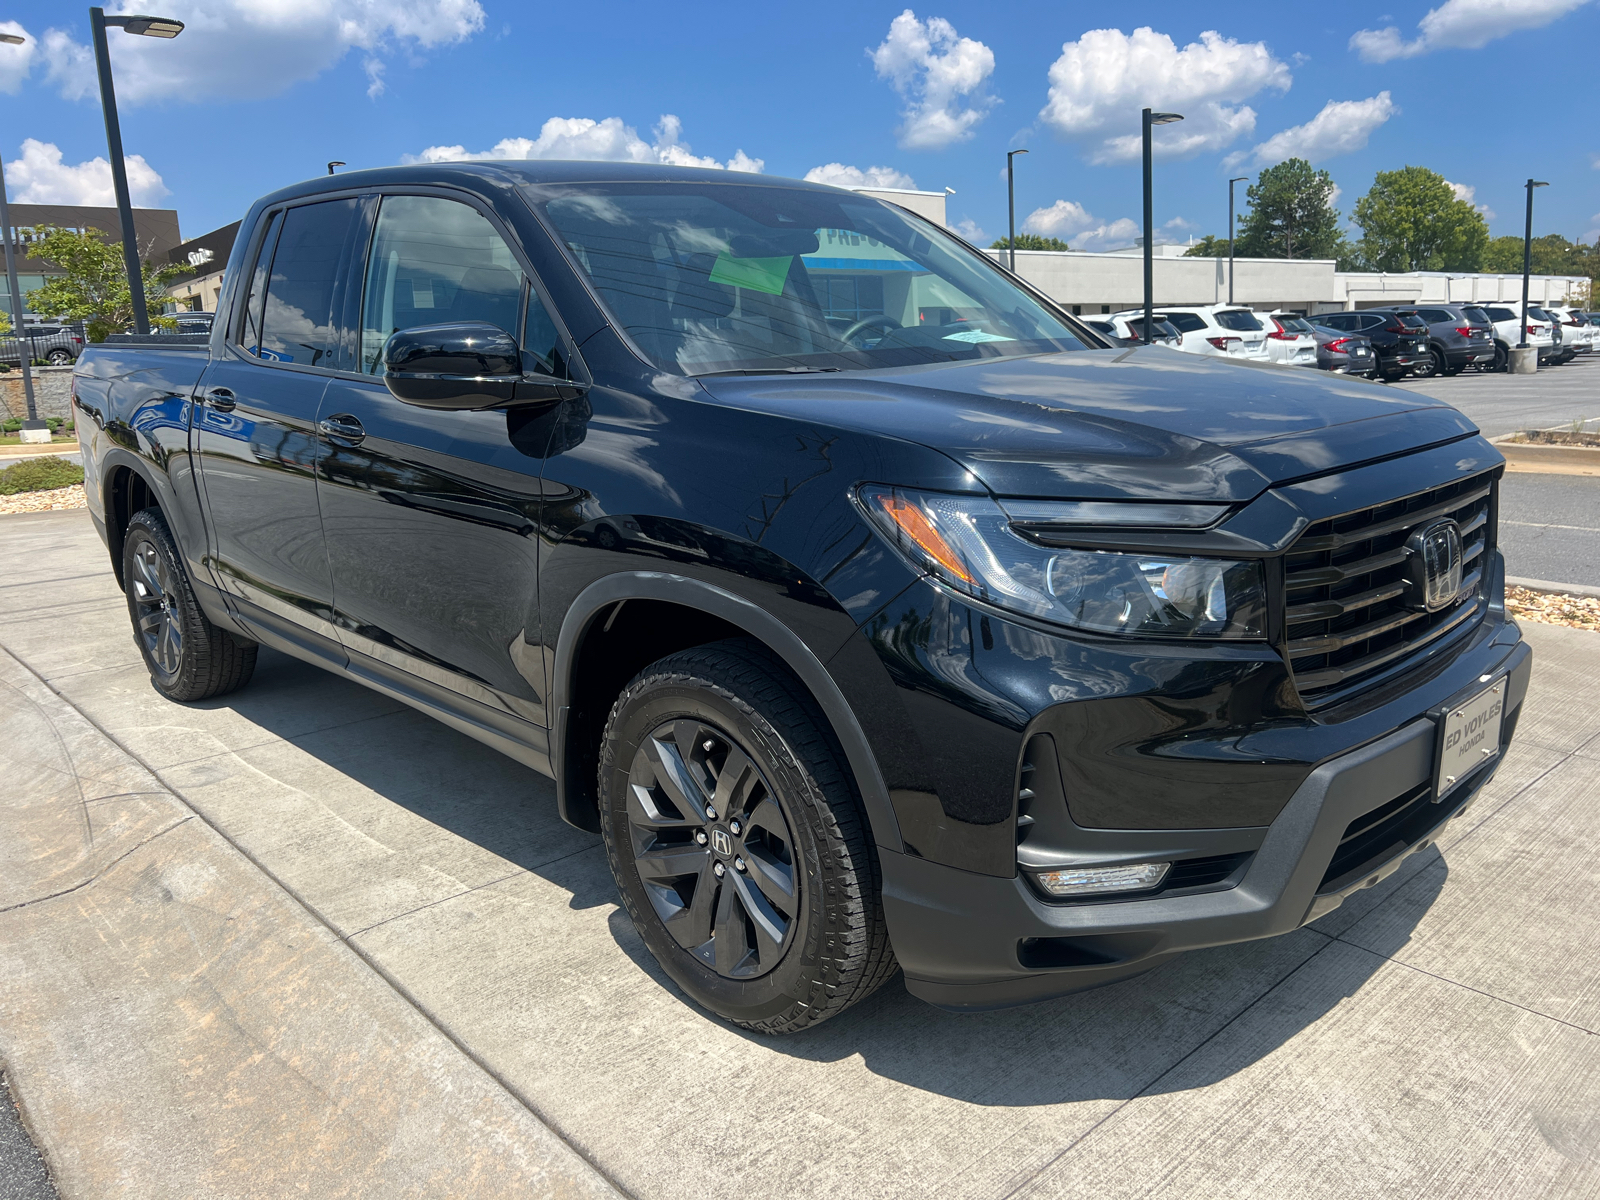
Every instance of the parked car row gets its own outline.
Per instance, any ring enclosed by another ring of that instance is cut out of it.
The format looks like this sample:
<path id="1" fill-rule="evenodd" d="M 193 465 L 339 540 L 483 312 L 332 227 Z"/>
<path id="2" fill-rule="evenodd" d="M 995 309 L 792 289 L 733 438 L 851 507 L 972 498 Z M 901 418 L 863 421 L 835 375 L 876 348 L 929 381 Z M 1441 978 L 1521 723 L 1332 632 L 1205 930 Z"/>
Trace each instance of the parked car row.
<path id="1" fill-rule="evenodd" d="M 0 362 L 10 366 L 20 366 L 25 346 L 31 361 L 43 361 L 53 365 L 66 365 L 76 361 L 85 344 L 82 332 L 65 325 L 50 323 L 26 323 L 18 335 L 8 334 L 0 338 Z"/>
<path id="2" fill-rule="evenodd" d="M 1453 376 L 1466 369 L 1505 370 L 1511 349 L 1524 342 L 1538 348 L 1540 364 L 1558 365 L 1592 352 L 1600 338 L 1600 316 L 1573 307 L 1528 305 L 1525 336 L 1520 304 L 1445 304 L 1422 306 L 1389 306 L 1308 316 L 1290 311 L 1258 312 L 1235 305 L 1163 307 L 1154 315 L 1176 335 L 1154 339 L 1189 353 L 1309 367 L 1394 381 L 1406 377 Z M 1138 344 L 1143 311 L 1131 310 L 1089 320 L 1092 327 L 1126 345 Z"/>

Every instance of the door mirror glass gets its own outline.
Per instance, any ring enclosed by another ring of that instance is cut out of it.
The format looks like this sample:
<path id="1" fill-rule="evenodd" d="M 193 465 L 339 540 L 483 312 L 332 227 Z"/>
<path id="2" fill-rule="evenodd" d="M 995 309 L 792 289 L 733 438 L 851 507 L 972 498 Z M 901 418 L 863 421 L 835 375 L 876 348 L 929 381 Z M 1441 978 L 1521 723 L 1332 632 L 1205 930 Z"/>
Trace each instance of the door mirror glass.
<path id="1" fill-rule="evenodd" d="M 458 322 L 409 328 L 390 335 L 382 349 L 384 380 L 391 394 L 405 403 L 436 409 L 471 410 L 490 408 L 515 402 L 523 370 L 517 340 L 496 325 L 479 322 Z"/>

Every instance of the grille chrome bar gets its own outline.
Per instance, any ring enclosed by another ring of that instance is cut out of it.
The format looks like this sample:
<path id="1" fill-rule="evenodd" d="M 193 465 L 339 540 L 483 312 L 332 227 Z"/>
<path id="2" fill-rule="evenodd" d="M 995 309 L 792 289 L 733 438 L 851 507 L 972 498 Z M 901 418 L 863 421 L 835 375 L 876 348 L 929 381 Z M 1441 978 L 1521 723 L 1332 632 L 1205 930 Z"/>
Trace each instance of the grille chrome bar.
<path id="1" fill-rule="evenodd" d="M 1332 550 L 1357 542 L 1374 538 L 1404 529 L 1408 531 L 1417 525 L 1437 517 L 1447 515 L 1473 501 L 1486 497 L 1490 491 L 1490 484 L 1485 484 L 1459 499 L 1454 498 L 1415 512 L 1408 513 L 1393 519 L 1347 532 L 1301 538 L 1296 544 L 1295 553 Z"/>

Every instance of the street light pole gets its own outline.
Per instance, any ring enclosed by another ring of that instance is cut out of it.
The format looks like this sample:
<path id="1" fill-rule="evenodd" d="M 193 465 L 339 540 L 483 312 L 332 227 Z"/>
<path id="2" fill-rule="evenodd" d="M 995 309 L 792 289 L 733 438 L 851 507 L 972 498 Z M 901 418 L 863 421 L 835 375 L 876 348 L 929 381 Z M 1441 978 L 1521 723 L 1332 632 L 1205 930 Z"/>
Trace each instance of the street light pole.
<path id="1" fill-rule="evenodd" d="M 1527 191 L 1524 257 L 1522 289 L 1521 325 L 1521 339 L 1518 344 L 1519 349 L 1528 347 L 1527 332 L 1527 315 L 1531 267 L 1531 241 L 1534 189 L 1549 184 L 1529 178 L 1525 186 Z"/>
<path id="2" fill-rule="evenodd" d="M 1144 300 L 1143 345 L 1151 345 L 1153 326 L 1153 237 L 1152 162 L 1152 126 L 1184 120 L 1183 115 L 1171 113 L 1156 113 L 1146 107 L 1142 112 L 1144 267 Z"/>
<path id="3" fill-rule="evenodd" d="M 183 30 L 183 24 L 177 21 L 147 16 L 120 16 L 106 17 L 101 7 L 91 7 L 89 11 L 115 196 L 121 225 L 123 254 L 131 294 L 135 332 L 149 334 L 149 322 L 136 234 L 134 225 L 106 35 L 107 27 L 120 27 L 130 33 L 171 39 Z"/>
<path id="4" fill-rule="evenodd" d="M 1015 247 L 1016 237 L 1014 191 L 1014 157 L 1019 154 L 1025 154 L 1029 152 L 1026 148 L 1007 152 L 1008 212 L 1009 216 L 1008 263 L 1009 269 L 1015 274 Z"/>
<path id="5" fill-rule="evenodd" d="M 1246 181 L 1249 177 L 1235 177 L 1228 180 L 1229 205 L 1228 212 L 1229 244 L 1228 291 L 1228 302 L 1231 306 L 1234 302 L 1234 285 L 1235 199 L 1234 186 L 1237 182 Z"/>
<path id="6" fill-rule="evenodd" d="M 25 349 L 22 337 L 22 305 L 13 245 L 14 233 L 9 212 L 8 194 L 3 175 L 3 160 L 0 160 L 0 234 L 5 240 L 5 255 L 14 339 L 17 344 L 22 373 L 26 416 L 25 429 L 33 430 L 39 424 L 31 374 L 31 342 Z M 25 40 L 21 35 L 0 32 L 0 42 L 8 44 L 23 44 Z"/>

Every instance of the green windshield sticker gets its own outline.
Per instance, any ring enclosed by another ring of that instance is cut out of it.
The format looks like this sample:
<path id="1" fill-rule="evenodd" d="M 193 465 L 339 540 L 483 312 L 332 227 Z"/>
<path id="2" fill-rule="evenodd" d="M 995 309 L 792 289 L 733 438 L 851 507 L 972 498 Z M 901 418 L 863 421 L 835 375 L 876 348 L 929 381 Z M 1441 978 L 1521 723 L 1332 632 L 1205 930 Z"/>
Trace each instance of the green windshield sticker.
<path id="1" fill-rule="evenodd" d="M 753 290 L 781 296 L 793 257 L 738 258 L 724 253 L 719 255 L 709 275 L 712 282 Z"/>
<path id="2" fill-rule="evenodd" d="M 945 336 L 941 339 L 969 343 L 1008 342 L 1016 339 L 991 333 L 978 329 L 973 329 Z"/>

